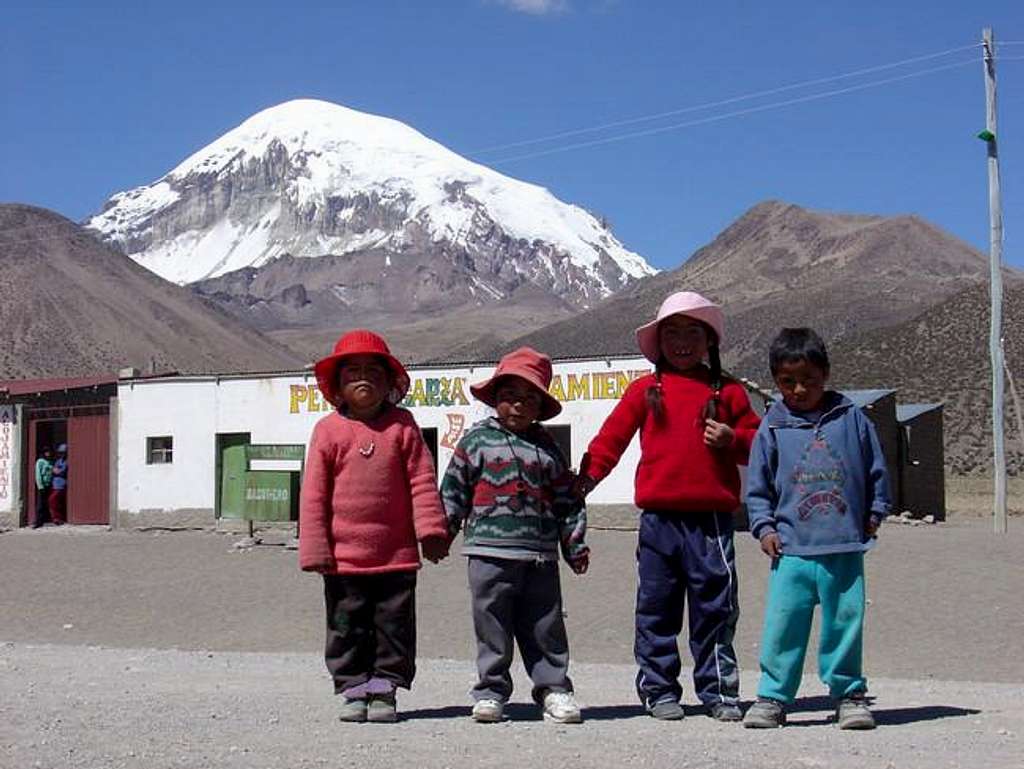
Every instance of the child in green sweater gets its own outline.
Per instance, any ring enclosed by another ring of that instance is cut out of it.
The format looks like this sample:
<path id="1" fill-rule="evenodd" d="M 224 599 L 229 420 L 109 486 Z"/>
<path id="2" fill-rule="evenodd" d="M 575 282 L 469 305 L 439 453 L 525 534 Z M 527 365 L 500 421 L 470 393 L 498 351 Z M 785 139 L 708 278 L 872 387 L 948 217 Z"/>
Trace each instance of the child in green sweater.
<path id="1" fill-rule="evenodd" d="M 504 356 L 491 379 L 471 387 L 474 397 L 496 408 L 496 415 L 472 426 L 457 446 L 442 483 L 442 496 L 452 537 L 463 527 L 478 651 L 477 663 L 479 680 L 473 690 L 473 720 L 497 723 L 512 692 L 510 669 L 514 638 L 533 683 L 533 699 L 541 706 L 545 719 L 561 723 L 580 723 L 582 718 L 568 674 L 568 644 L 563 616 L 558 567 L 559 547 L 574 573 L 583 574 L 589 566 L 589 550 L 584 543 L 586 512 L 572 493 L 574 476 L 555 441 L 539 422 L 559 414 L 562 406 L 548 392 L 553 369 L 549 358 L 527 347 Z"/>

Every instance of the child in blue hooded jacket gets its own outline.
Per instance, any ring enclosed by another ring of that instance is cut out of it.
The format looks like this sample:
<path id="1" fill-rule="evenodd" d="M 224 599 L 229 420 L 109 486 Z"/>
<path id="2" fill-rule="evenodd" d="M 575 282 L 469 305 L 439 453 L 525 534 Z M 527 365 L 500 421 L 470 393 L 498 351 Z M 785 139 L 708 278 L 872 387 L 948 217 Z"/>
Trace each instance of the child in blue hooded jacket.
<path id="1" fill-rule="evenodd" d="M 867 683 L 861 666 L 865 598 L 864 581 L 864 553 L 873 546 L 878 527 L 890 510 L 889 479 L 880 443 L 872 423 L 847 397 L 826 388 L 830 367 L 824 343 L 811 328 L 785 328 L 772 342 L 769 357 L 770 370 L 783 399 L 772 404 L 761 424 L 751 448 L 746 496 L 751 532 L 772 561 L 762 637 L 758 699 L 747 712 L 743 725 L 754 728 L 781 727 L 785 721 L 785 705 L 793 701 L 799 688 L 814 608 L 820 604 L 819 674 L 837 705 L 836 720 L 843 729 L 871 729 L 875 723 L 866 699 Z"/>

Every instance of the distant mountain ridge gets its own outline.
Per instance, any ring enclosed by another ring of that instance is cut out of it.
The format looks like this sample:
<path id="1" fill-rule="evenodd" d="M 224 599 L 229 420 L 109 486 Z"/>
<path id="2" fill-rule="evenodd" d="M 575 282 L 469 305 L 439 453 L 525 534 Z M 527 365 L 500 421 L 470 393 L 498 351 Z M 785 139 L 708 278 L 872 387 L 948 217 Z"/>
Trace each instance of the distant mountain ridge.
<path id="1" fill-rule="evenodd" d="M 973 283 L 986 279 L 988 268 L 986 258 L 961 241 L 915 216 L 889 217 L 817 212 L 779 201 L 767 201 L 753 207 L 678 268 L 645 279 L 587 311 L 509 341 L 507 345 L 530 344 L 555 356 L 635 352 L 634 328 L 654 317 L 662 300 L 675 290 L 696 290 L 723 304 L 726 320 L 725 362 L 735 370 L 764 380 L 767 344 L 780 326 L 813 325 L 828 339 L 840 339 L 864 330 L 896 325 Z M 451 358 L 494 357 L 500 350 L 470 343 L 452 351 Z"/>
<path id="2" fill-rule="evenodd" d="M 655 272 L 640 256 L 625 249 L 601 221 L 577 206 L 564 204 L 543 188 L 513 179 L 461 157 L 398 121 L 363 113 L 324 101 L 306 99 L 287 102 L 262 111 L 195 153 L 155 183 L 114 195 L 87 224 L 142 265 L 179 284 L 217 277 L 244 268 L 259 268 L 286 254 L 295 257 L 382 255 L 378 280 L 399 287 L 387 271 L 401 272 L 401 263 L 430 255 L 434 272 L 461 268 L 462 292 L 485 302 L 504 297 L 525 281 L 540 286 L 574 305 L 587 306 L 635 280 Z"/>
<path id="3" fill-rule="evenodd" d="M 27 205 L 0 204 L 0 250 L 5 268 L 0 275 L 0 379 L 62 377 L 116 373 L 121 367 L 190 373 L 264 371 L 301 368 L 307 360 L 245 326 L 186 289 L 164 281 L 99 240 L 95 234 L 53 212 Z"/>

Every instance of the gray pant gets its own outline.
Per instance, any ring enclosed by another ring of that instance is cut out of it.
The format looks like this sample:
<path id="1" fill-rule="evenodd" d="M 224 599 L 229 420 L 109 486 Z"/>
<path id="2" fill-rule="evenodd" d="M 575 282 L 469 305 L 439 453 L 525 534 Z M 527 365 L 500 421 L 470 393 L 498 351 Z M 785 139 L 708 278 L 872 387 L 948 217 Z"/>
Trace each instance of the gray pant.
<path id="1" fill-rule="evenodd" d="M 570 692 L 574 690 L 567 674 L 569 658 L 567 636 L 563 618 L 558 563 L 469 556 L 468 571 L 477 648 L 478 682 L 472 691 L 473 700 L 494 699 L 505 703 L 511 695 L 513 687 L 509 671 L 513 655 L 513 637 L 518 644 L 525 668 L 533 683 L 533 699 L 539 703 L 547 691 Z"/>

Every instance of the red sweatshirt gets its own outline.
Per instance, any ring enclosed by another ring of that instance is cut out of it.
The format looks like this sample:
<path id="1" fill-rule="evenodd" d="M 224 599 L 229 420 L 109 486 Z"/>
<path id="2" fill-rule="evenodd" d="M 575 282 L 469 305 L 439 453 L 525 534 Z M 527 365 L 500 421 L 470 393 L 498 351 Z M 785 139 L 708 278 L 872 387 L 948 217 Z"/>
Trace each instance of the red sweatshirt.
<path id="1" fill-rule="evenodd" d="M 703 410 L 713 394 L 707 369 L 702 369 L 691 376 L 668 371 L 662 374 L 664 421 L 658 424 L 648 410 L 645 391 L 656 383 L 654 373 L 633 381 L 588 447 L 591 462 L 588 474 L 596 482 L 607 476 L 615 466 L 639 428 L 641 455 L 635 478 L 635 503 L 639 508 L 690 512 L 731 512 L 740 505 L 740 481 L 737 464 L 746 464 L 751 444 L 761 420 L 752 409 L 745 389 L 734 380 L 724 379 L 718 410 L 718 420 L 727 424 L 736 432 L 733 446 L 727 449 L 713 449 L 704 444 Z"/>
<path id="2" fill-rule="evenodd" d="M 333 562 L 335 574 L 357 574 L 415 570 L 421 565 L 417 543 L 430 536 L 447 537 L 447 524 L 441 503 L 432 458 L 412 415 L 404 409 L 390 407 L 367 424 L 332 412 L 315 425 L 308 449 L 300 498 L 299 560 L 301 568 L 308 570 L 318 565 Z"/>

